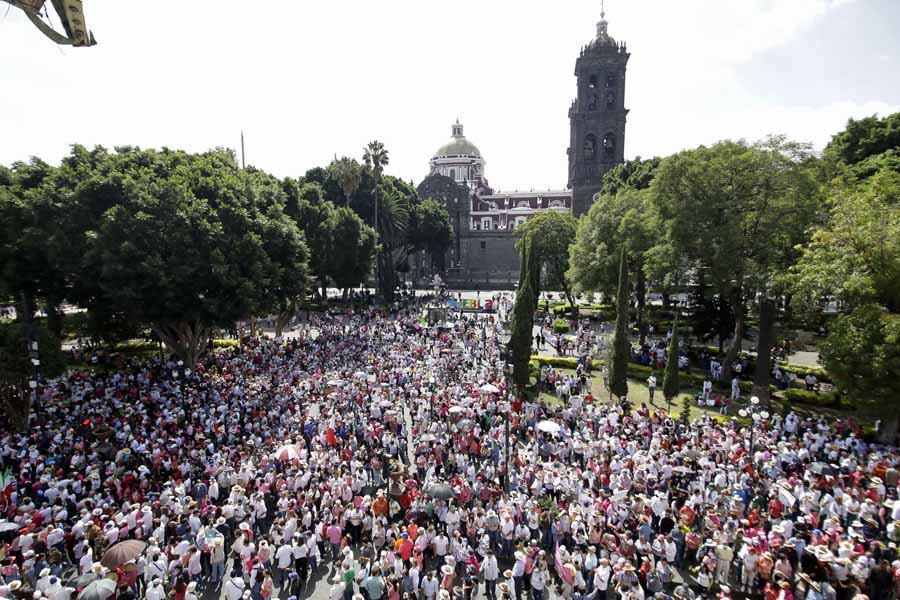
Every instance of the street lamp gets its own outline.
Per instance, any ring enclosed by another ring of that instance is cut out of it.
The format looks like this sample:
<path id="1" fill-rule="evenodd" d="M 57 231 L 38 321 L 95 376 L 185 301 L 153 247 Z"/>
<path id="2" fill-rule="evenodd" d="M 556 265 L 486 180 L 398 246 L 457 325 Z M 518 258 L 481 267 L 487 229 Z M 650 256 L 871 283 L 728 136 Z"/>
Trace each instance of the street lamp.
<path id="1" fill-rule="evenodd" d="M 770 414 L 766 408 L 760 404 L 760 399 L 756 396 L 751 396 L 749 406 L 739 409 L 738 415 L 743 418 L 751 418 L 753 422 L 750 431 L 750 449 L 751 461 L 754 450 L 754 432 L 757 426 L 770 418 Z"/>

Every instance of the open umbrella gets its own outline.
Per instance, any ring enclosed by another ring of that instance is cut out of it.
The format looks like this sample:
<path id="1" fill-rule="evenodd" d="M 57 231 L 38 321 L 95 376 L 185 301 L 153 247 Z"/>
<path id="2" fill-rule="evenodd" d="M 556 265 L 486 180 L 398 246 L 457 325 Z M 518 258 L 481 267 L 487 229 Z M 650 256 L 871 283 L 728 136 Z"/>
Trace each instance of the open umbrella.
<path id="1" fill-rule="evenodd" d="M 356 379 L 362 380 L 366 380 L 368 376 L 366 372 L 360 371 L 358 371 L 354 373 L 353 377 Z"/>
<path id="2" fill-rule="evenodd" d="M 67 582 L 69 586 L 74 588 L 77 590 L 81 590 L 98 579 L 99 579 L 99 575 L 93 572 L 89 572 L 72 578 Z"/>
<path id="3" fill-rule="evenodd" d="M 537 429 L 543 432 L 554 434 L 559 433 L 561 428 L 558 423 L 548 420 L 544 420 L 537 423 Z"/>
<path id="4" fill-rule="evenodd" d="M 427 433 L 420 436 L 419 435 L 418 441 L 421 442 L 428 443 L 436 441 L 437 439 L 435 435 L 428 433 Z"/>
<path id="5" fill-rule="evenodd" d="M 300 450 L 299 446 L 292 444 L 287 444 L 282 446 L 272 454 L 272 457 L 283 462 L 288 462 L 300 458 Z"/>
<path id="6" fill-rule="evenodd" d="M 468 430 L 472 429 L 476 426 L 475 422 L 469 419 L 461 419 L 457 424 L 458 427 L 462 429 Z"/>
<path id="7" fill-rule="evenodd" d="M 822 475 L 834 475 L 835 471 L 834 467 L 828 464 L 820 462 L 812 462 L 808 467 L 811 472 L 815 474 Z"/>
<path id="8" fill-rule="evenodd" d="M 4 521 L 6 522 L 0 522 L 0 533 L 3 533 L 19 529 L 19 525 L 13 522 Z"/>
<path id="9" fill-rule="evenodd" d="M 114 594 L 117 586 L 116 581 L 108 578 L 104 578 L 91 583 L 84 588 L 78 596 L 78 600 L 106 600 Z"/>
<path id="10" fill-rule="evenodd" d="M 146 547 L 146 543 L 138 540 L 126 540 L 113 545 L 104 554 L 100 564 L 111 570 L 115 570 L 120 566 L 139 557 Z"/>
<path id="11" fill-rule="evenodd" d="M 332 379 L 327 381 L 327 385 L 333 387 L 341 387 L 344 383 L 342 380 L 338 379 Z"/>
<path id="12" fill-rule="evenodd" d="M 486 383 L 479 388 L 481 392 L 486 393 L 498 393 L 501 391 L 497 387 L 490 383 Z"/>
<path id="13" fill-rule="evenodd" d="M 435 498 L 442 499 L 450 499 L 454 494 L 452 487 L 445 483 L 435 483 L 427 488 L 426 493 Z"/>
<path id="14" fill-rule="evenodd" d="M 451 406 L 447 411 L 451 414 L 456 414 L 460 413 L 464 411 L 464 407 L 456 405 L 455 406 Z"/>

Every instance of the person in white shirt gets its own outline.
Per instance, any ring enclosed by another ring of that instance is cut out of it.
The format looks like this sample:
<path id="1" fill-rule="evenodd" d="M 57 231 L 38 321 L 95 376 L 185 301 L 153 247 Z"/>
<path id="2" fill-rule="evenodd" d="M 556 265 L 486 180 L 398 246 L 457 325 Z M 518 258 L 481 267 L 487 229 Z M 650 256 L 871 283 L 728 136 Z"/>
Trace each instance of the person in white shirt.
<path id="1" fill-rule="evenodd" d="M 485 593 L 488 600 L 496 600 L 496 587 L 499 576 L 499 570 L 496 557 L 494 554 L 493 549 L 489 549 L 481 565 L 485 586 Z"/>
<path id="2" fill-rule="evenodd" d="M 230 579 L 226 582 L 223 590 L 226 600 L 240 600 L 242 597 L 244 592 L 245 584 L 241 577 L 235 577 Z"/>
<path id="3" fill-rule="evenodd" d="M 159 578 L 154 578 L 149 584 L 145 593 L 145 600 L 163 600 L 167 597 L 161 581 Z"/>

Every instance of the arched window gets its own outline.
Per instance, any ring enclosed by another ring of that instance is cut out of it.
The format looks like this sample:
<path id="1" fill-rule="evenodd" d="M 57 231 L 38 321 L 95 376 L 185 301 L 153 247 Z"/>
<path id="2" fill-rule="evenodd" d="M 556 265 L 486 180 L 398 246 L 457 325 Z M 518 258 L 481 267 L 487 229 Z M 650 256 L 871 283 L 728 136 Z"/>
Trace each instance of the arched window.
<path id="1" fill-rule="evenodd" d="M 604 137 L 602 142 L 604 151 L 607 156 L 611 156 L 614 154 L 615 146 L 615 136 L 612 132 L 608 132 Z"/>
<path id="2" fill-rule="evenodd" d="M 614 88 L 616 84 L 616 76 L 611 74 L 607 76 L 606 81 L 606 88 L 611 89 L 609 88 Z"/>
<path id="3" fill-rule="evenodd" d="M 596 137 L 592 134 L 588 134 L 585 138 L 583 152 L 585 161 L 591 161 L 595 159 L 596 149 Z"/>
<path id="4" fill-rule="evenodd" d="M 597 109 L 598 98 L 596 94 L 592 94 L 590 97 L 588 106 L 588 110 L 593 111 Z"/>
<path id="5" fill-rule="evenodd" d="M 589 79 L 588 87 L 591 89 L 595 89 L 598 87 L 599 83 L 599 76 L 596 74 L 592 74 Z"/>
<path id="6" fill-rule="evenodd" d="M 606 97 L 606 105 L 608 108 L 614 106 L 615 96 L 614 92 L 610 91 L 608 91 Z"/>
<path id="7" fill-rule="evenodd" d="M 454 169 L 450 169 L 449 173 L 449 177 L 453 180 L 456 181 L 456 170 Z"/>

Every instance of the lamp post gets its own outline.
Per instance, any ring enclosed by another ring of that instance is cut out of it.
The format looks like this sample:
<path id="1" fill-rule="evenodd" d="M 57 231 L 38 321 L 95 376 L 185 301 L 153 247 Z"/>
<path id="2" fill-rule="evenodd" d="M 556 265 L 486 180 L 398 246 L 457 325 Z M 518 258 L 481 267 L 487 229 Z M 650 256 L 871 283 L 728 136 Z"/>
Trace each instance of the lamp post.
<path id="1" fill-rule="evenodd" d="M 749 406 L 739 409 L 738 415 L 743 418 L 751 418 L 753 423 L 750 429 L 750 449 L 751 461 L 754 450 L 754 434 L 755 428 L 763 422 L 769 419 L 770 414 L 766 408 L 760 404 L 760 399 L 756 396 L 751 396 Z"/>
<path id="2" fill-rule="evenodd" d="M 512 379 L 513 366 L 510 362 L 512 354 L 509 348 L 509 344 L 511 337 L 511 332 L 505 328 L 500 331 L 498 338 L 501 344 L 500 354 L 503 364 L 504 379 L 506 386 L 506 396 L 500 405 L 500 410 L 505 413 L 505 468 L 504 489 L 508 497 L 510 489 L 510 428 L 511 412 L 510 391 L 514 395 Z"/>
<path id="3" fill-rule="evenodd" d="M 32 410 L 36 410 L 37 406 L 37 388 L 40 377 L 40 373 L 39 368 L 40 364 L 38 348 L 39 348 L 37 341 L 31 341 L 29 345 L 29 350 L 30 360 L 32 367 L 32 377 L 29 382 L 29 386 L 32 396 Z"/>

